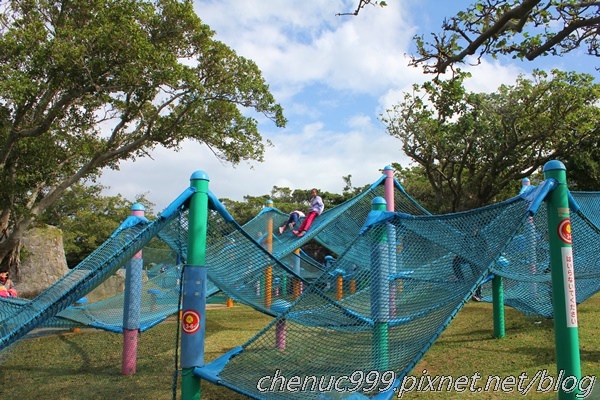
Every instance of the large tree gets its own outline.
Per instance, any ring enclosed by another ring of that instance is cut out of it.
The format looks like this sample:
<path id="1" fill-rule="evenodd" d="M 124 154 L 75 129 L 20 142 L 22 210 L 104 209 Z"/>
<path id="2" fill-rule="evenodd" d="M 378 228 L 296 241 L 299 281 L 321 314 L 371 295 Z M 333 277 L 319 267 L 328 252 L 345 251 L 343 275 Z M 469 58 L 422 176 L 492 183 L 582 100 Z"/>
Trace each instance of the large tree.
<path id="1" fill-rule="evenodd" d="M 532 60 L 544 55 L 561 55 L 575 50 L 584 51 L 589 55 L 598 57 L 600 53 L 598 44 L 600 39 L 600 3 L 586 0 L 479 0 L 454 16 L 443 21 L 441 33 L 433 34 L 427 40 L 422 34 L 414 37 L 417 48 L 417 54 L 412 56 L 411 65 L 422 65 L 426 73 L 443 73 L 454 64 L 464 62 L 467 57 L 476 55 L 475 59 L 478 63 L 484 54 L 494 56 L 505 55 L 521 59 Z"/>
<path id="2" fill-rule="evenodd" d="M 120 161 L 144 156 L 158 145 L 177 150 L 187 138 L 208 145 L 217 157 L 235 163 L 250 159 L 262 161 L 265 146 L 270 144 L 258 132 L 256 119 L 245 110 L 264 115 L 280 127 L 287 122 L 255 63 L 238 55 L 224 44 L 213 39 L 214 32 L 195 15 L 192 0 L 87 0 L 61 1 L 39 0 L 9 0 L 0 4 L 0 227 L 1 234 L 0 251 L 1 269 L 17 262 L 19 243 L 25 229 L 71 186 L 85 178 L 96 178 L 104 167 L 117 168 Z"/>
<path id="3" fill-rule="evenodd" d="M 514 86 L 503 85 L 493 94 L 467 92 L 462 84 L 469 74 L 460 72 L 451 79 L 443 80 L 437 78 L 420 86 L 415 84 L 413 93 L 407 93 L 403 102 L 393 107 L 383 119 L 390 135 L 401 139 L 403 151 L 418 164 L 420 174 L 428 180 L 435 197 L 436 212 L 458 211 L 478 207 L 504 199 L 508 193 L 515 194 L 515 183 L 535 172 L 549 160 L 566 157 L 576 152 L 584 158 L 592 158 L 598 154 L 597 148 L 586 146 L 591 142 L 597 143 L 600 131 L 600 109 L 596 106 L 600 100 L 600 87 L 590 75 L 555 71 L 550 75 L 536 70 L 531 81 L 521 75 Z"/>

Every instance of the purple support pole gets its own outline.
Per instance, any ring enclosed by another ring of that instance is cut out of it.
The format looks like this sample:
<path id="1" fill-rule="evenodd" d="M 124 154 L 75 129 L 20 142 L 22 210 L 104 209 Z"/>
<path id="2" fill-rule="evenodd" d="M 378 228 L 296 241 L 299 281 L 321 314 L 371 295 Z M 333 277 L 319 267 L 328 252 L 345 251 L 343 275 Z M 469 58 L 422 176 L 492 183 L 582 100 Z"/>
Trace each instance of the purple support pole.
<path id="1" fill-rule="evenodd" d="M 274 311 L 278 312 L 282 312 L 282 310 L 278 310 L 278 306 L 272 306 L 272 296 L 273 274 L 273 267 L 269 265 L 265 273 L 265 307 L 270 308 Z M 286 344 L 286 338 L 287 324 L 285 319 L 281 319 L 276 324 L 276 330 L 275 334 L 276 348 L 279 350 L 285 350 Z M 273 253 L 273 219 L 271 215 L 267 221 L 267 225 L 266 229 L 267 233 L 267 237 L 266 248 L 269 253 Z M 271 208 L 275 205 L 272 200 L 268 200 L 265 206 Z"/>
<path id="2" fill-rule="evenodd" d="M 123 340 L 122 375 L 131 375 L 136 373 L 137 345 L 140 322 L 141 296 L 143 264 L 142 251 L 139 251 L 131 260 L 126 269 L 124 300 L 123 329 Z M 130 215 L 134 216 L 145 217 L 145 209 L 143 205 L 137 203 L 132 206 Z"/>
<path id="3" fill-rule="evenodd" d="M 276 348 L 279 350 L 285 350 L 286 344 L 286 320 L 287 319 L 283 318 L 276 323 Z"/>

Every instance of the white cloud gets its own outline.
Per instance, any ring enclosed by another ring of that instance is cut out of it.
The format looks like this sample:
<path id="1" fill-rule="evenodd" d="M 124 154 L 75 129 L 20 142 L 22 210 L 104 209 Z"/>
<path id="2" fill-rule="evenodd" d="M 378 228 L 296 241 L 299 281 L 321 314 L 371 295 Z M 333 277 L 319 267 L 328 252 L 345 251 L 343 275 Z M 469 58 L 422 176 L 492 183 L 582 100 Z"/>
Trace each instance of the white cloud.
<path id="1" fill-rule="evenodd" d="M 270 83 L 277 86 L 292 85 L 299 89 L 298 83 L 318 82 L 336 89 L 354 90 L 372 93 L 396 81 L 406 79 L 408 72 L 408 59 L 403 56 L 417 28 L 406 20 L 400 3 L 394 2 L 384 8 L 370 7 L 362 12 L 359 17 L 335 16 L 336 13 L 354 9 L 357 3 L 353 1 L 295 1 L 277 2 L 225 0 L 216 2 L 197 1 L 197 10 L 201 18 L 217 32 L 216 38 L 235 48 L 238 53 L 256 62 Z"/>
<path id="2" fill-rule="evenodd" d="M 157 205 L 156 211 L 160 211 L 189 186 L 189 178 L 195 170 L 204 170 L 210 178 L 209 188 L 217 197 L 243 200 L 244 195 L 257 196 L 270 193 L 273 186 L 286 187 L 293 189 L 309 189 L 317 186 L 320 190 L 340 193 L 344 185 L 343 176 L 352 175 L 352 182 L 355 187 L 372 183 L 380 177 L 378 170 L 391 163 L 402 159 L 399 153 L 400 142 L 386 134 L 365 115 L 348 121 L 349 129 L 338 133 L 324 130 L 322 124 L 307 125 L 301 132 L 271 137 L 276 147 L 267 149 L 264 163 L 242 163 L 236 167 L 219 162 L 205 146 L 189 142 L 177 153 L 163 149 L 157 150 L 153 155 L 154 160 L 145 158 L 123 164 L 120 171 L 106 171 L 101 181 L 112 187 L 105 194 L 119 193 L 132 200 L 137 194 L 148 193 L 147 197 Z"/>
<path id="3" fill-rule="evenodd" d="M 514 84 L 519 74 L 525 74 L 526 71 L 514 65 L 504 65 L 497 62 L 490 62 L 483 59 L 480 65 L 464 68 L 471 73 L 472 77 L 465 82 L 465 87 L 468 91 L 477 92 L 483 92 L 490 93 L 496 91 L 500 85 L 505 84 L 510 85 Z"/>
<path id="4" fill-rule="evenodd" d="M 252 0 L 195 0 L 195 8 L 201 19 L 216 31 L 216 37 L 241 55 L 257 63 L 278 102 L 282 104 L 289 122 L 287 129 L 279 130 L 270 123 L 261 123 L 260 128 L 265 139 L 270 139 L 276 147 L 266 149 L 264 163 L 243 163 L 235 168 L 216 159 L 206 146 L 187 141 L 179 153 L 158 149 L 151 154 L 154 160 L 147 158 L 123 164 L 120 172 L 107 171 L 100 182 L 111 187 L 107 194 L 120 193 L 131 199 L 137 194 L 148 192 L 149 199 L 157 203 L 156 211 L 160 211 L 189 185 L 189 178 L 195 170 L 204 170 L 211 179 L 210 188 L 217 196 L 240 200 L 246 195 L 258 196 L 269 193 L 273 186 L 307 189 L 317 187 L 324 191 L 341 192 L 344 185 L 343 176 L 352 175 L 353 185 L 360 186 L 374 182 L 380 175 L 379 170 L 394 161 L 408 166 L 408 160 L 401 152 L 401 143 L 388 135 L 378 118 L 385 110 L 402 100 L 404 91 L 411 90 L 412 83 L 421 83 L 432 78 L 419 68 L 409 68 L 407 54 L 411 52 L 411 38 L 418 33 L 428 34 L 423 25 L 439 26 L 445 16 L 443 7 L 431 7 L 432 2 L 391 1 L 386 8 L 367 7 L 356 17 L 334 15 L 341 12 L 353 12 L 358 0 L 298 0 L 276 1 Z M 484 62 L 479 67 L 464 67 L 474 75 L 467 83 L 467 90 L 492 92 L 502 83 L 510 84 L 523 69 L 507 62 Z"/>

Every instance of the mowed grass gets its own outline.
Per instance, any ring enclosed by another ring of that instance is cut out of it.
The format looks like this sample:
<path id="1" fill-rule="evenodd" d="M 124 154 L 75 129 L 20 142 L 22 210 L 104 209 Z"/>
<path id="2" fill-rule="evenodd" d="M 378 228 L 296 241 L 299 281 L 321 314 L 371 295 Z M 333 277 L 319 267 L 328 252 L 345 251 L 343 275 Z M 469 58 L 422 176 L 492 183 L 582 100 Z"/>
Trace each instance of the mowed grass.
<path id="1" fill-rule="evenodd" d="M 68 331 L 54 332 L 21 340 L 8 351 L 0 354 L 0 396 L 4 399 L 146 399 L 163 400 L 181 397 L 179 374 L 174 388 L 177 325 L 172 319 L 141 334 L 139 338 L 137 369 L 136 374 L 127 376 L 121 374 L 122 352 L 122 335 L 89 329 L 76 333 Z M 481 376 L 478 387 L 490 376 L 519 376 L 524 373 L 530 378 L 540 371 L 547 370 L 549 375 L 556 376 L 555 345 L 553 321 L 528 317 L 511 308 L 506 308 L 506 338 L 494 339 L 491 304 L 469 302 L 410 374 L 417 380 L 424 376 L 435 376 L 472 377 L 475 372 Z M 237 305 L 232 308 L 220 307 L 208 309 L 207 316 L 205 358 L 207 362 L 240 345 L 253 336 L 273 319 L 244 306 Z M 579 335 L 582 375 L 600 376 L 600 293 L 579 306 Z M 402 399 L 519 399 L 523 398 L 556 399 L 556 393 L 536 393 L 535 387 L 524 396 L 514 390 L 510 393 L 491 391 L 477 393 L 449 391 L 427 392 L 412 391 L 404 394 Z M 202 381 L 202 399 L 212 400 L 248 398 L 228 389 Z M 596 384 L 596 390 L 587 399 L 600 399 L 600 384 Z"/>

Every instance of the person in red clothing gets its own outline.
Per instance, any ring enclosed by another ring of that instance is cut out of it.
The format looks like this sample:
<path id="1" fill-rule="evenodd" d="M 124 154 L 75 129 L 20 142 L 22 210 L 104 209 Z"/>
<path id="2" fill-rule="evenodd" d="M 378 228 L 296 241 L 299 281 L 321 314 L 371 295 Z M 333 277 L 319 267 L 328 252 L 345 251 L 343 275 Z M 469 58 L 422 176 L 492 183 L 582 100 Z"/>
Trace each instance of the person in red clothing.
<path id="1" fill-rule="evenodd" d="M 8 271 L 0 271 L 0 297 L 18 297 L 17 292 L 12 282 L 9 278 L 9 274 Z"/>
<path id="2" fill-rule="evenodd" d="M 301 238 L 310 227 L 314 220 L 317 216 L 321 215 L 324 209 L 324 205 L 323 201 L 319 195 L 318 197 L 318 191 L 315 187 L 311 191 L 310 207 L 307 215 L 298 230 L 292 230 L 293 234 Z"/>

